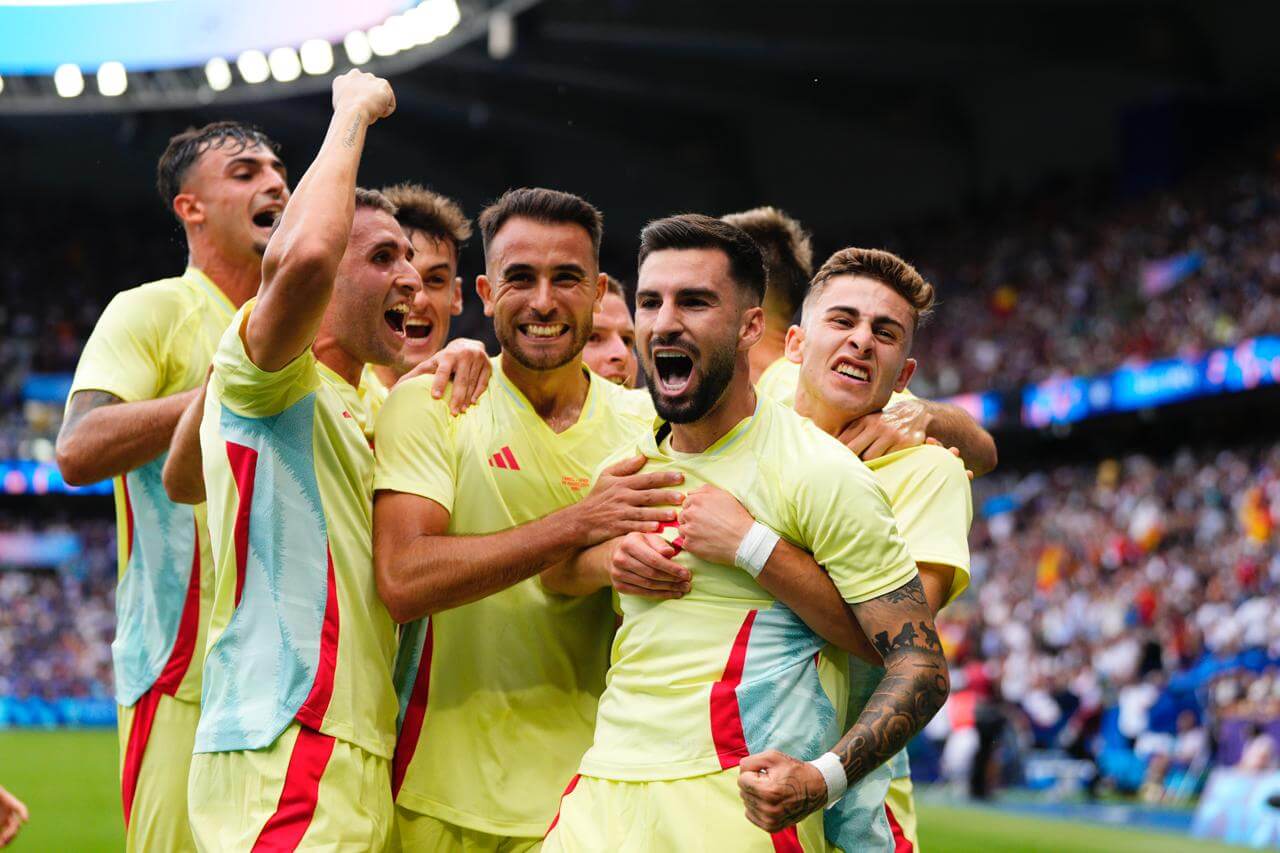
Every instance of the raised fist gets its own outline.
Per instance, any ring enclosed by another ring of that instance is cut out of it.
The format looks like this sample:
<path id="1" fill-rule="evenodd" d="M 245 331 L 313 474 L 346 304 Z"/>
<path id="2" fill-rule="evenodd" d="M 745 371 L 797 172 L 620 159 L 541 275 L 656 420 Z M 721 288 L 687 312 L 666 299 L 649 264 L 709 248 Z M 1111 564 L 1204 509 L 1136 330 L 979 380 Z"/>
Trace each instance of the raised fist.
<path id="1" fill-rule="evenodd" d="M 393 90 L 387 81 L 372 74 L 357 69 L 353 69 L 333 80 L 333 105 L 335 112 L 344 109 L 355 109 L 361 112 L 367 124 L 371 125 L 379 119 L 389 116 L 394 112 L 396 105 Z"/>

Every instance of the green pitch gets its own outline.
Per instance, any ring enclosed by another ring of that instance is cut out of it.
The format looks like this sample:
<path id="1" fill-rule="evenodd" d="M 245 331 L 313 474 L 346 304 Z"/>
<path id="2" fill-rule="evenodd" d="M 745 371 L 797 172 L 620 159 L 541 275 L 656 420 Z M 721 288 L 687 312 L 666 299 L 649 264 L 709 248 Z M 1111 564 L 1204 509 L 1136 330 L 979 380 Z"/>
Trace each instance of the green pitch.
<path id="1" fill-rule="evenodd" d="M 121 850 L 123 843 L 117 776 L 117 743 L 114 731 L 0 732 L 0 783 L 28 803 L 32 818 L 10 849 L 20 853 L 71 849 L 83 853 Z M 1197 842 L 1178 836 L 1113 829 L 1084 824 L 1019 816 L 993 810 L 927 805 L 921 812 L 921 842 L 929 853 L 1005 853 L 1085 851 L 1139 853 L 1177 853 L 1181 851 L 1237 851 L 1241 848 Z"/>

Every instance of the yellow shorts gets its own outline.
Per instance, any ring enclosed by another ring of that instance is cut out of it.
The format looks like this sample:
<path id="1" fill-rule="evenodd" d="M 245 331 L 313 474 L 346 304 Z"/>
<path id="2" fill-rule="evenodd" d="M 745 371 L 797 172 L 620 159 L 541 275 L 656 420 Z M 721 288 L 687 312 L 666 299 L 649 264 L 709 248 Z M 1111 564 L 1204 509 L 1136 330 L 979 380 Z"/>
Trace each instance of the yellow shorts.
<path id="1" fill-rule="evenodd" d="M 187 782 L 200 705 L 178 700 L 153 688 L 130 707 L 118 706 L 121 789 L 127 851 L 195 851 L 187 816 Z"/>
<path id="2" fill-rule="evenodd" d="M 920 853 L 917 831 L 917 815 L 913 795 L 913 786 L 910 777 L 898 777 L 891 781 L 886 798 L 886 811 L 895 842 L 895 853 Z"/>
<path id="3" fill-rule="evenodd" d="M 717 773 L 680 780 L 644 782 L 622 782 L 583 776 L 574 778 L 562 799 L 560 810 L 546 837 L 542 853 L 593 853 L 606 850 L 619 852 L 680 851 L 684 853 L 735 851 L 795 853 L 826 850 L 820 814 L 808 816 L 797 826 L 772 835 L 748 822 L 739 792 L 737 767 Z"/>
<path id="4" fill-rule="evenodd" d="M 540 850 L 542 838 L 499 836 L 460 826 L 396 805 L 395 827 L 391 847 L 395 851 L 431 851 L 435 853 L 523 853 Z"/>
<path id="5" fill-rule="evenodd" d="M 295 721 L 270 746 L 260 750 L 196 754 L 192 759 L 188 797 L 191 829 L 200 851 L 322 849 L 336 851 L 381 851 L 387 848 L 393 821 L 389 762 L 348 743 L 300 726 Z"/>

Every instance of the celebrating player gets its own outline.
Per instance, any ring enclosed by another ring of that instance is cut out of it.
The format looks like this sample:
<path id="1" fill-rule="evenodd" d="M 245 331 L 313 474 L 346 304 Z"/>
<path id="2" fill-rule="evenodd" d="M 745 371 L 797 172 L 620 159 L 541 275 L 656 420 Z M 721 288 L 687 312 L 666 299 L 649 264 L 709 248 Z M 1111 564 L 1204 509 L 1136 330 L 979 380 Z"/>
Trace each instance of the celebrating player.
<path id="1" fill-rule="evenodd" d="M 319 154 L 301 180 L 266 250 L 260 293 L 240 310 L 218 344 L 200 433 L 216 574 L 202 706 L 190 776 L 189 810 L 193 834 L 201 850 L 288 849 L 381 849 L 392 824 L 389 783 L 396 708 L 390 673 L 395 644 L 394 623 L 376 595 L 371 556 L 371 489 L 374 459 L 367 435 L 368 413 L 356 389 L 365 364 L 394 364 L 404 343 L 404 318 L 422 281 L 411 265 L 412 249 L 385 196 L 355 187 L 367 127 L 394 112 L 395 98 L 386 81 L 355 69 L 333 81 L 333 116 Z"/>
<path id="2" fill-rule="evenodd" d="M 776 381 L 800 412 L 829 434 L 840 435 L 854 422 L 885 407 L 893 393 L 905 387 L 917 365 L 909 356 L 917 326 L 931 311 L 935 290 L 913 267 L 889 252 L 851 247 L 836 253 L 819 270 L 804 304 L 803 323 L 788 330 L 786 367 L 776 370 Z M 941 447 L 925 444 L 878 457 L 867 462 L 889 498 L 898 526 L 918 566 L 929 607 L 934 614 L 967 587 L 969 568 L 967 537 L 972 514 L 970 491 L 963 464 Z M 768 572 L 761 575 L 762 584 L 816 626 L 822 618 L 813 612 L 823 601 L 833 612 L 822 633 L 871 661 L 854 658 L 849 716 L 856 717 L 881 679 L 879 643 L 869 644 L 812 558 L 795 547 L 782 543 Z M 857 797 L 847 797 L 825 814 L 827 837 L 844 851 L 872 849 L 889 844 L 890 834 L 918 849 L 909 767 L 904 750 L 866 779 Z M 708 560 L 734 553 L 754 521 L 735 499 L 723 491 L 708 489 L 690 493 L 682 510 L 681 527 L 685 548 Z M 790 792 L 825 787 L 825 781 L 809 766 L 773 753 L 743 761 L 742 785 L 749 809 L 762 825 L 771 826 L 768 806 L 793 815 L 796 803 Z M 769 771 L 764 778 L 745 770 L 758 764 Z M 811 590 L 813 583 L 827 588 L 826 595 Z"/>
<path id="3" fill-rule="evenodd" d="M 167 498 L 161 484 L 165 453 L 180 415 L 203 383 L 218 340 L 237 308 L 256 291 L 270 231 L 289 197 L 284 167 L 271 140 L 252 127 L 232 122 L 219 122 L 173 136 L 158 163 L 158 191 L 185 231 L 190 261 L 182 276 L 153 282 L 118 294 L 102 314 L 81 355 L 57 446 L 57 462 L 66 482 L 79 486 L 112 476 L 115 480 L 120 579 L 116 594 L 117 635 L 112 645 L 121 753 L 121 786 L 128 850 L 193 850 L 187 818 L 187 776 L 199 712 L 201 677 L 213 576 L 205 508 L 180 506 Z"/>
<path id="4" fill-rule="evenodd" d="M 798 221 L 772 206 L 725 215 L 722 219 L 746 231 L 760 247 L 766 261 L 768 286 L 763 306 L 765 313 L 765 335 L 751 353 L 752 376 L 760 392 L 791 405 L 786 379 L 788 361 L 783 357 L 786 332 L 796 311 L 801 307 L 812 272 L 812 248 L 810 238 Z M 967 466 L 978 475 L 990 472 L 997 464 L 994 440 L 965 411 L 954 405 L 916 398 L 904 388 L 883 409 L 859 419 L 841 439 L 865 461 L 923 443 L 929 438 L 958 449 Z"/>
<path id="5" fill-rule="evenodd" d="M 603 224 L 599 212 L 580 197 L 541 188 L 508 191 L 479 216 L 487 269 L 476 285 L 503 351 L 494 361 L 493 386 L 474 408 L 453 419 L 422 377 L 403 382 L 393 390 L 378 419 L 374 549 L 379 590 L 397 622 L 415 621 L 404 630 L 395 672 L 402 712 L 392 775 L 400 846 L 405 849 L 518 851 L 535 847 L 556 809 L 557 794 L 589 744 L 615 620 L 606 594 L 576 600 L 546 593 L 533 575 L 587 545 L 630 531 L 652 530 L 675 519 L 677 474 L 636 472 L 643 460 L 629 459 L 612 468 L 591 491 L 588 478 L 605 456 L 647 428 L 653 413 L 645 396 L 623 389 L 584 369 L 581 354 L 606 283 L 597 263 Z"/>
<path id="6" fill-rule="evenodd" d="M 637 378 L 638 366 L 635 350 L 635 334 L 633 321 L 622 284 L 612 276 L 607 277 L 608 288 L 592 319 L 592 331 L 583 350 L 583 359 L 589 368 L 610 381 L 628 387 L 635 387 Z"/>
<path id="7" fill-rule="evenodd" d="M 914 564 L 895 528 L 892 513 L 871 474 L 848 450 L 796 413 L 752 391 L 747 353 L 762 335 L 765 274 L 759 248 L 742 230 L 710 217 L 685 215 L 650 223 L 642 233 L 636 326 L 654 405 L 665 422 L 641 441 L 648 471 L 681 471 L 688 485 L 713 484 L 738 498 L 759 521 L 733 558 L 711 563 L 658 536 L 632 533 L 546 573 L 546 584 L 565 593 L 581 593 L 608 584 L 613 557 L 638 547 L 663 556 L 672 589 L 666 601 L 625 594 L 607 688 L 601 699 L 594 740 L 547 836 L 546 850 L 825 849 L 820 818 L 811 818 L 771 838 L 743 817 L 734 767 L 750 753 L 773 747 L 814 760 L 823 778 L 846 779 L 838 757 L 822 750 L 834 741 L 837 713 L 820 684 L 816 659 L 827 644 L 760 586 L 755 578 L 770 568 L 780 535 L 813 553 L 870 634 L 884 636 L 885 673 L 876 699 L 854 725 L 861 744 L 851 782 L 895 753 L 935 712 L 947 695 L 947 670 Z M 798 805 L 806 814 L 827 801 L 825 788 Z"/>
<path id="8" fill-rule="evenodd" d="M 450 380 L 454 386 L 450 409 L 456 414 L 475 401 L 487 386 L 490 366 L 487 358 L 468 358 L 459 362 L 456 369 L 436 369 L 449 357 L 444 350 L 452 317 L 461 314 L 463 304 L 462 281 L 457 275 L 461 247 L 472 234 L 471 224 L 455 201 L 416 184 L 402 183 L 381 190 L 397 209 L 396 216 L 414 248 L 413 264 L 423 281 L 423 287 L 416 297 L 405 321 L 405 344 L 400 362 L 392 366 L 370 365 L 361 389 L 374 396 L 379 406 L 394 383 L 413 371 L 434 372 L 433 395 L 439 398 Z M 478 342 L 466 342 L 480 354 L 484 347 Z M 450 346 L 456 351 L 462 344 L 461 339 Z"/>

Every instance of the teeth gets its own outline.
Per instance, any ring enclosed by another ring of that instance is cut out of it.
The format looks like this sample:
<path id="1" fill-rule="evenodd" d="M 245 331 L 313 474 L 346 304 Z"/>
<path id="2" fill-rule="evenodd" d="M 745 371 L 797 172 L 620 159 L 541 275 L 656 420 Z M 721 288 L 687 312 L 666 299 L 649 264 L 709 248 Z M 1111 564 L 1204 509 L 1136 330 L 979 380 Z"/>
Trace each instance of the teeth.
<path id="1" fill-rule="evenodd" d="M 560 335 L 565 326 L 559 324 L 555 325 L 530 324 L 525 327 L 526 333 L 532 336 L 543 337 L 554 337 Z"/>
<path id="2" fill-rule="evenodd" d="M 864 381 L 868 381 L 868 374 L 866 370 L 846 363 L 837 365 L 836 372 Z"/>
<path id="3" fill-rule="evenodd" d="M 425 321 L 411 320 L 406 320 L 406 326 L 423 327 L 429 327 L 431 324 Z"/>
<path id="4" fill-rule="evenodd" d="M 409 306 L 402 304 L 397 304 L 388 309 L 391 312 L 407 315 L 409 312 Z"/>
<path id="5" fill-rule="evenodd" d="M 687 356 L 683 353 L 671 351 L 661 351 L 655 353 L 655 358 L 687 358 Z"/>

